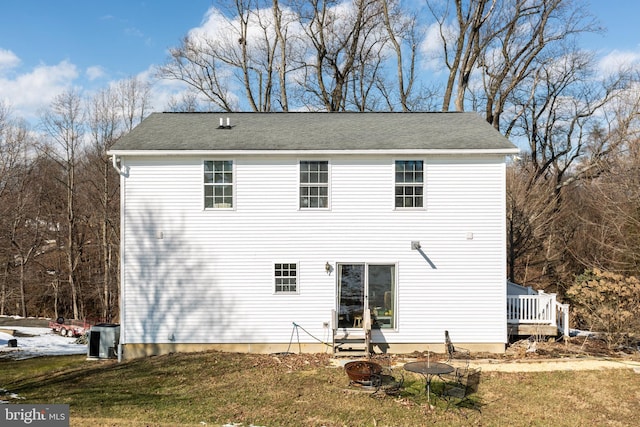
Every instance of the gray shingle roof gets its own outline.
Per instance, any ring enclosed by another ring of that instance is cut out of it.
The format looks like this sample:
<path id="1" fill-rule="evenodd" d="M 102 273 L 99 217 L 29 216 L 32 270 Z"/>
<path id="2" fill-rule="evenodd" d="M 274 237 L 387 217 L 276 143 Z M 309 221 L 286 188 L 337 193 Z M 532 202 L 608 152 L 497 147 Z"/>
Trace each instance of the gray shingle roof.
<path id="1" fill-rule="evenodd" d="M 114 145 L 109 152 L 118 154 L 140 151 L 198 151 L 221 150 L 266 150 L 270 151 L 297 150 L 472 150 L 512 153 L 517 151 L 516 147 L 506 138 L 475 113 L 361 113 L 351 112 L 329 113 L 155 113 L 151 115 Z M 229 117 L 231 129 L 218 129 L 222 117 L 225 126 Z"/>

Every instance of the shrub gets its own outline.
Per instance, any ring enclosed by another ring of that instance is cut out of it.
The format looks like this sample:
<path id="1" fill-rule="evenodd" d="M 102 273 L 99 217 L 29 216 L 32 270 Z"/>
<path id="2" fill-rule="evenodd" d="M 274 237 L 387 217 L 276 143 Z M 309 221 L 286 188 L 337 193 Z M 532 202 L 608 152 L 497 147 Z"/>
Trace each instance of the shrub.
<path id="1" fill-rule="evenodd" d="M 571 300 L 572 312 L 580 328 L 587 328 L 591 331 L 603 333 L 609 348 L 632 345 L 640 330 L 640 320 L 637 315 L 637 311 L 640 304 L 640 280 L 634 276 L 625 277 L 619 274 L 604 272 L 598 269 L 592 269 L 577 277 L 575 283 L 567 290 L 567 297 Z"/>

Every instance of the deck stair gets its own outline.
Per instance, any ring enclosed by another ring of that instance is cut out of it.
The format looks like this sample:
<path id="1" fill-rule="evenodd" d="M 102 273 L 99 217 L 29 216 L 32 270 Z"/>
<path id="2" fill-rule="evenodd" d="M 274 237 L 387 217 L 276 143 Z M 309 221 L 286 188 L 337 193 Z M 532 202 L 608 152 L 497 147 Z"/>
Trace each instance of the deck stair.
<path id="1" fill-rule="evenodd" d="M 370 357 L 370 351 L 371 323 L 369 310 L 365 310 L 363 317 L 365 319 L 361 328 L 338 328 L 337 317 L 334 310 L 332 314 L 333 323 L 332 327 L 333 331 L 333 357 Z"/>

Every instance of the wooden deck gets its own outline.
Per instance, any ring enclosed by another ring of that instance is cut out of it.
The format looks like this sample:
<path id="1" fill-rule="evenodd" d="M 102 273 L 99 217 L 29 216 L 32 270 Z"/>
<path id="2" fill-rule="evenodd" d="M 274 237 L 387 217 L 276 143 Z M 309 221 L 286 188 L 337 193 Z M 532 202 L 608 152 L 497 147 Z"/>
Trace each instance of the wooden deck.
<path id="1" fill-rule="evenodd" d="M 567 336 L 569 335 L 569 305 L 560 303 L 556 300 L 556 294 L 550 294 L 540 291 L 536 293 L 513 295 L 507 295 L 507 319 L 508 333 L 510 336 L 523 335 L 539 335 L 556 336 L 560 334 Z"/>
<path id="2" fill-rule="evenodd" d="M 558 336 L 559 330 L 557 326 L 553 325 L 529 324 L 508 324 L 508 336 Z"/>

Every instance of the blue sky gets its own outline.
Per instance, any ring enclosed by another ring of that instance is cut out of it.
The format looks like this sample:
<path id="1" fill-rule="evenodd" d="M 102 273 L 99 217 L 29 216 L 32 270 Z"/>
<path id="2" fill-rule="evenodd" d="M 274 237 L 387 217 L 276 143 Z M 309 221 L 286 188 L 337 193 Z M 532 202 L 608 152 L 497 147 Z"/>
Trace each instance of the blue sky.
<path id="1" fill-rule="evenodd" d="M 154 65 L 162 64 L 166 58 L 168 48 L 178 45 L 180 39 L 193 29 L 202 25 L 208 9 L 219 4 L 214 0 L 149 0 L 145 1 L 127 0 L 94 1 L 90 0 L 13 0 L 2 2 L 0 17 L 0 99 L 11 105 L 15 115 L 32 120 L 49 104 L 53 96 L 72 86 L 86 91 L 106 87 L 108 83 L 132 76 L 148 74 Z M 627 57 L 634 61 L 640 59 L 640 35 L 637 20 L 640 15 L 640 3 L 636 0 L 592 0 L 590 9 L 608 30 L 605 35 L 593 35 L 583 38 L 583 47 L 595 50 L 602 59 L 609 57 Z M 161 105 L 168 97 L 158 96 L 153 108 L 161 111 L 166 105 Z"/>

